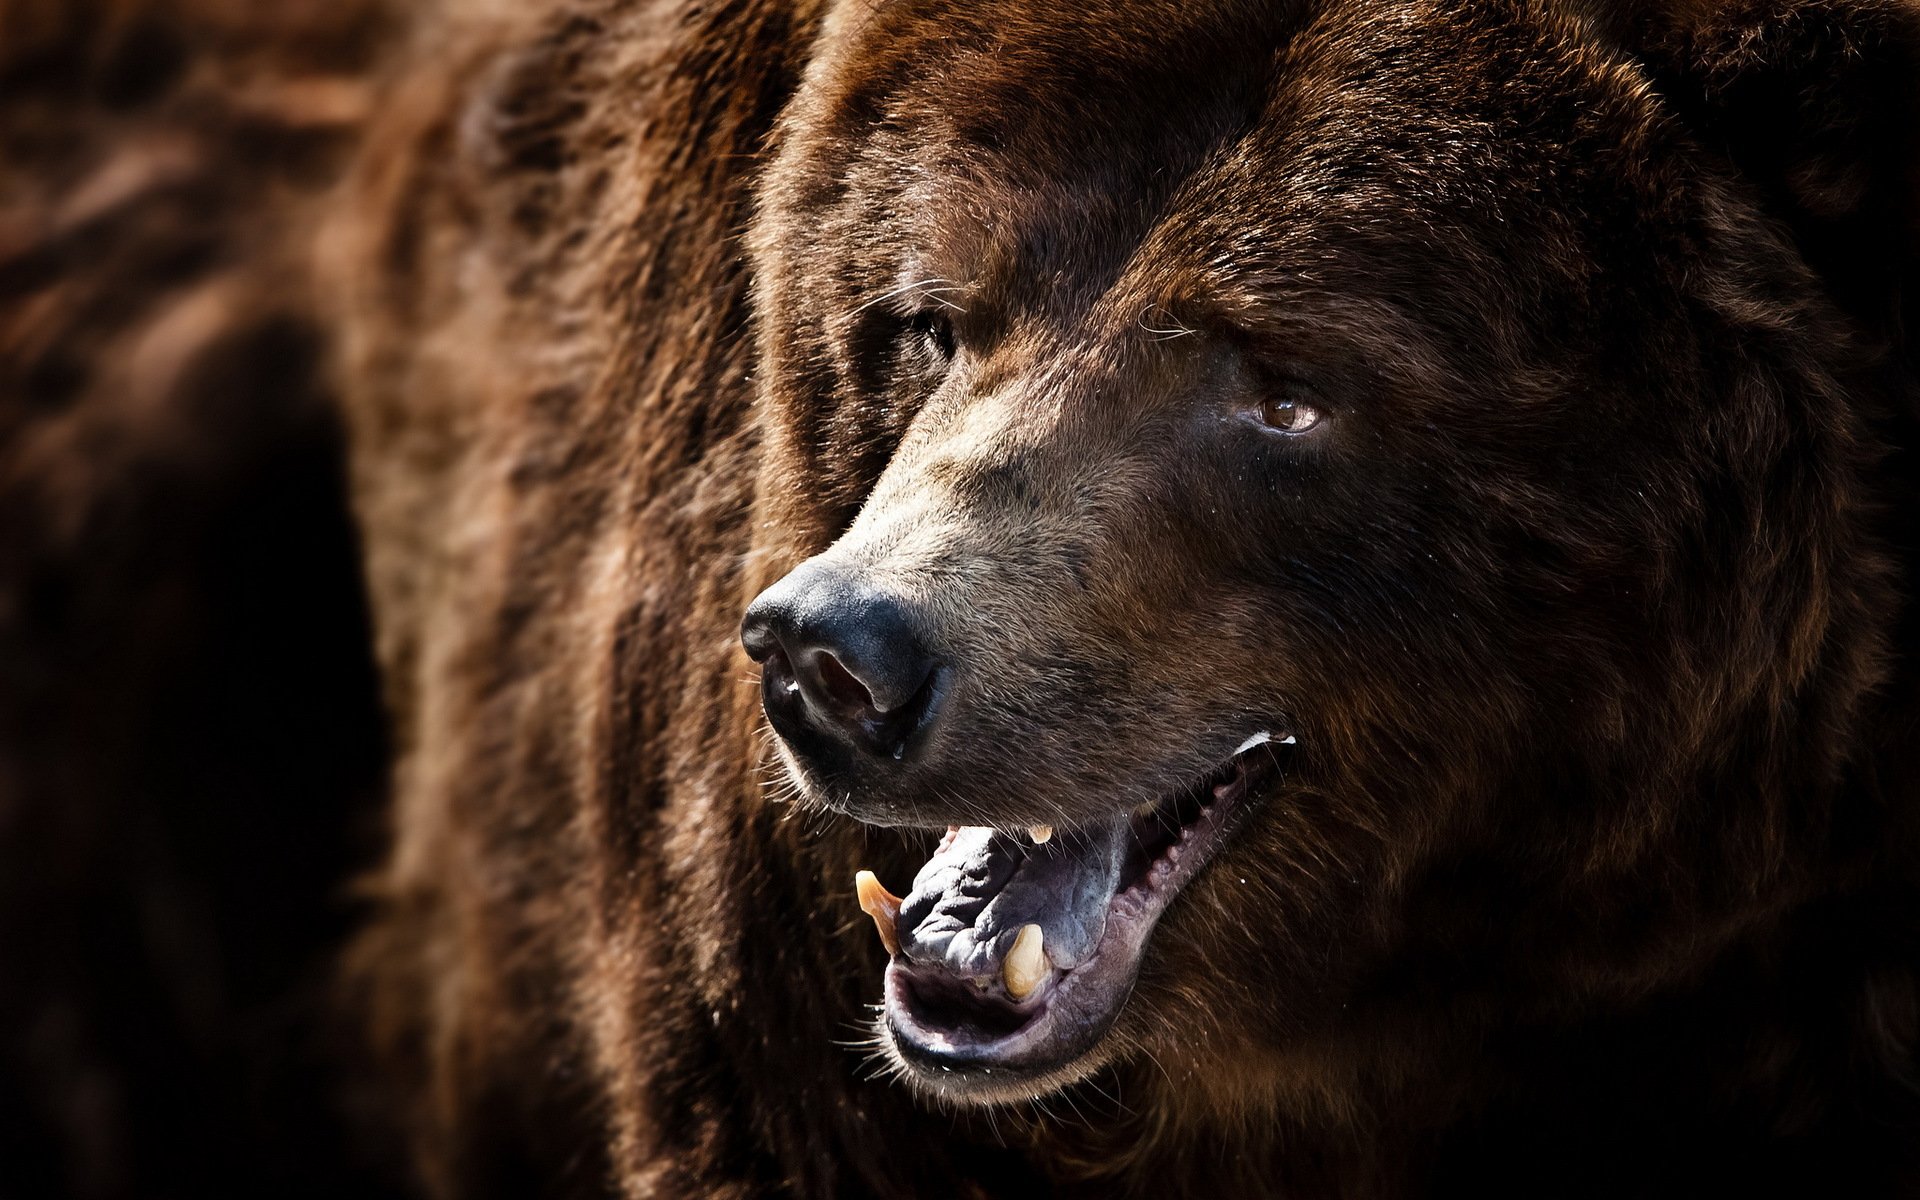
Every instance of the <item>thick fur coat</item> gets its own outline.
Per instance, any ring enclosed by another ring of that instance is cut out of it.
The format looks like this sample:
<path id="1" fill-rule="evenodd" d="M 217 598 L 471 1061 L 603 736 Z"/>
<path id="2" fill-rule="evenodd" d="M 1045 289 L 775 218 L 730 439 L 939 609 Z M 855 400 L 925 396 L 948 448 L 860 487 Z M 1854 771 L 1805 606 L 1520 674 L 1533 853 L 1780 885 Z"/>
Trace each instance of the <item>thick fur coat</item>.
<path id="1" fill-rule="evenodd" d="M 436 1196 L 1651 1195 L 1920 1187 L 1916 906 L 1920 763 L 1916 381 L 1908 334 L 1920 175 L 1920 11 L 1895 0 L 1590 5 L 1571 0 L 1080 5 L 555 0 L 367 14 L 339 39 L 183 7 L 151 10 L 200 32 L 182 62 L 226 64 L 198 108 L 171 78 L 114 108 L 179 134 L 221 200 L 217 261 L 238 264 L 219 306 L 148 273 L 149 338 L 61 299 L 110 273 L 81 257 L 21 274 L 3 324 L 24 406 L 0 473 L 9 495 L 75 477 L 113 441 L 32 457 L 61 422 L 132 421 L 160 348 L 189 345 L 205 364 L 273 364 L 192 394 L 247 398 L 273 437 L 213 440 L 195 480 L 259 470 L 278 437 L 327 461 L 339 421 L 386 724 L 352 670 L 325 683 L 342 745 L 389 764 L 390 841 L 340 971 L 412 1171 Z M 884 953 L 850 894 L 856 869 L 911 879 L 933 836 L 861 824 L 892 804 L 906 826 L 1075 820 L 1151 798 L 1208 768 L 1225 713 L 1285 712 L 1300 738 L 1280 785 L 1156 930 L 1119 1021 L 1074 1073 L 984 1107 L 904 1079 L 871 1034 Z M 854 553 L 924 604 L 979 686 L 937 754 L 883 785 L 849 774 L 840 793 L 789 779 L 737 630 L 748 602 L 810 555 Z M 41 146 L 14 264 L 51 253 L 92 176 Z M 1328 414 L 1316 442 L 1247 441 L 1192 414 L 1280 390 Z M 337 554 L 309 620 L 356 645 L 352 564 Z M 155 142 L 87 110 L 97 171 Z M 57 561 L 63 505 L 43 500 L 21 524 L 37 563 Z M 179 413 L 125 441 L 148 458 L 211 429 Z M 247 122 L 318 139 L 278 158 L 225 139 Z M 173 246 L 210 214 L 191 210 L 114 246 Z M 174 211 L 144 175 L 117 217 Z M 298 493 L 319 530 L 340 502 L 318 479 Z M 98 45 L 41 13 L 46 45 Z M 181 754 L 216 755 L 220 736 L 194 730 Z"/>

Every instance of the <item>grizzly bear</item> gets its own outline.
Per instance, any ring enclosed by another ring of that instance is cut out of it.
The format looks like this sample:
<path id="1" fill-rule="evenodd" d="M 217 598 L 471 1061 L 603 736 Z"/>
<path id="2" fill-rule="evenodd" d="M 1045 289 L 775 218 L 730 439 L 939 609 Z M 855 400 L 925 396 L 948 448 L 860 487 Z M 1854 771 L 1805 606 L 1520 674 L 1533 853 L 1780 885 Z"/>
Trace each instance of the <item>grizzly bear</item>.
<path id="1" fill-rule="evenodd" d="M 327 247 L 357 502 L 396 742 L 394 848 L 353 966 L 386 1049 L 409 1076 L 419 1160 L 441 1195 L 572 1183 L 635 1195 L 1660 1195 L 1918 1186 L 1916 907 L 1915 376 L 1903 319 L 1915 260 L 1920 11 L 1898 2 L 1591 5 L 1545 0 L 1310 0 L 1285 4 L 749 3 L 660 8 L 576 1 L 437 31 L 403 78 Z"/>
<path id="2" fill-rule="evenodd" d="M 391 841 L 340 974 L 429 1195 L 697 1197 L 1904 1195 L 1920 1189 L 1920 382 L 1908 329 L 1920 250 L 1920 7 L 1906 0 L 1203 0 L 1047 5 L 1005 0 L 449 3 L 392 17 L 348 177 L 320 203 L 269 201 L 345 448 L 387 727 Z"/>

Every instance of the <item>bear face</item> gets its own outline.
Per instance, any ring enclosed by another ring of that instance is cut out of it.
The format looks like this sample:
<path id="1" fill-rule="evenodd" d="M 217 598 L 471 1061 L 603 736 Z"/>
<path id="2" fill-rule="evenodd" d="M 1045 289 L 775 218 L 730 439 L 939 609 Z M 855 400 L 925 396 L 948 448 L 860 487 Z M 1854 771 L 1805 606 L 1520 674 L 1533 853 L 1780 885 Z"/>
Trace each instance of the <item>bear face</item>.
<path id="1" fill-rule="evenodd" d="M 1044 1094 L 1129 1051 L 1192 1062 L 1197 1039 L 1238 1079 L 1373 1019 L 1456 1017 L 1621 1003 L 1692 969 L 1671 947 L 1724 945 L 1813 885 L 1823 809 L 1782 804 L 1783 788 L 1833 770 L 1832 746 L 1783 744 L 1782 732 L 1840 725 L 1874 676 L 1873 610 L 1885 586 L 1864 518 L 1865 420 L 1840 380 L 1836 315 L 1752 184 L 1675 122 L 1642 68 L 1572 13 L 1525 5 L 1405 7 L 1338 2 L 1251 12 L 1230 5 L 1035 13 L 1021 6 L 910 4 L 831 15 L 769 168 L 753 235 L 769 461 L 761 507 L 797 568 L 754 602 L 744 628 L 781 758 L 804 799 L 872 824 L 950 830 L 905 897 L 875 899 L 892 954 L 878 1036 L 902 1077 L 950 1100 L 988 1102 Z M 1407 964 L 1460 963 L 1441 998 Z M 1486 882 L 1460 889 L 1462 861 Z"/>

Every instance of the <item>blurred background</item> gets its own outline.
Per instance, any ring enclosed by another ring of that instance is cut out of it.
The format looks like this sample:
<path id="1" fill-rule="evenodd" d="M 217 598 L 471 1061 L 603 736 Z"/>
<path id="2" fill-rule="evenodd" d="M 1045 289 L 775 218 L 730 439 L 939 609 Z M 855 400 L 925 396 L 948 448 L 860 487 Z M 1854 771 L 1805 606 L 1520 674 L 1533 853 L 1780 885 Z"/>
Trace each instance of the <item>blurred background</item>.
<path id="1" fill-rule="evenodd" d="M 382 1124 L 351 1069 L 356 1056 L 330 960 L 355 915 L 353 879 L 378 857 L 385 746 L 321 331 L 305 295 L 303 253 L 317 207 L 350 158 L 382 51 L 405 32 L 395 6 L 357 0 L 0 0 L 0 1197 L 380 1196 L 393 1176 L 393 1151 L 365 1132 Z"/>

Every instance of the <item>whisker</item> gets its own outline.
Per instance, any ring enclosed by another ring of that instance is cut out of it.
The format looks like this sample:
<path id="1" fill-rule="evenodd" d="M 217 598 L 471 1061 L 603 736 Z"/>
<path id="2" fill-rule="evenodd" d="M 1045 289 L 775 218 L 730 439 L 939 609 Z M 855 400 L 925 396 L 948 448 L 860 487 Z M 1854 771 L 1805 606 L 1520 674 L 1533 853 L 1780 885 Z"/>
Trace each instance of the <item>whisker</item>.
<path id="1" fill-rule="evenodd" d="M 961 291 L 965 289 L 951 280 L 940 278 L 931 278 L 907 283 L 876 296 L 857 307 L 854 311 L 855 316 L 875 306 L 916 291 L 922 291 L 932 295 L 947 291 Z"/>

